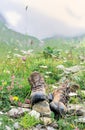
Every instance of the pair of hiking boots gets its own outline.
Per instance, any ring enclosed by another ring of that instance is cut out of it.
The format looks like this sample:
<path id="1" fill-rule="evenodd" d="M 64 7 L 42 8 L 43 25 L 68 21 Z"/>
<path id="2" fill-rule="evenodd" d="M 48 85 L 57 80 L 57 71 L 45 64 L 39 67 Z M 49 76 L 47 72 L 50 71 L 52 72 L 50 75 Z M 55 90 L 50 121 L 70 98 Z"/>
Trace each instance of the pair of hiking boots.
<path id="1" fill-rule="evenodd" d="M 70 89 L 68 82 L 64 82 L 66 83 L 64 84 L 59 88 L 55 90 L 54 91 L 52 94 L 52 96 L 51 101 L 46 94 L 46 86 L 43 76 L 38 72 L 33 72 L 29 78 L 30 79 L 28 79 L 31 86 L 31 104 L 32 106 L 37 103 L 45 100 L 48 100 L 50 109 L 52 110 L 50 111 L 53 111 L 55 115 L 59 115 L 61 116 L 66 113 L 67 109 L 68 93 L 69 95 Z"/>

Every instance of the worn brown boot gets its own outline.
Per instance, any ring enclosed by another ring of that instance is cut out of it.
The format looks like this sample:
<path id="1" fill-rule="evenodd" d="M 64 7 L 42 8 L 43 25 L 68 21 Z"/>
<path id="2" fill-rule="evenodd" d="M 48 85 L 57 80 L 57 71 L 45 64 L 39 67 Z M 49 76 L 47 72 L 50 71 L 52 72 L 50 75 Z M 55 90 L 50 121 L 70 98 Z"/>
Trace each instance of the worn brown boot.
<path id="1" fill-rule="evenodd" d="M 32 73 L 29 79 L 28 79 L 31 86 L 31 91 L 32 89 L 31 94 L 31 104 L 34 105 L 34 104 L 39 102 L 40 101 L 46 100 L 47 96 L 46 98 L 46 92 L 45 91 L 46 85 L 44 79 L 41 75 L 40 73 L 35 71 L 35 72 Z"/>
<path id="2" fill-rule="evenodd" d="M 50 109 L 55 113 L 55 117 L 56 115 L 58 119 L 58 116 L 61 116 L 66 113 L 67 109 L 68 93 L 69 95 L 70 89 L 68 82 L 67 82 L 65 83 L 59 88 L 55 90 L 54 89 L 53 96 L 53 100 L 50 104 Z"/>

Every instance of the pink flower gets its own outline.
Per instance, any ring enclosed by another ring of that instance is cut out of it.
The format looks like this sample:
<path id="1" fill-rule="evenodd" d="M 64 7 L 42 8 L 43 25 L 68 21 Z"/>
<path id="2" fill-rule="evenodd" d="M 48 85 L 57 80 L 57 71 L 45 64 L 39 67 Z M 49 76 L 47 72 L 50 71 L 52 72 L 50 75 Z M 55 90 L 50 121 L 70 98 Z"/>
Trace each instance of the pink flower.
<path id="1" fill-rule="evenodd" d="M 79 128 L 75 128 L 75 130 L 79 130 Z"/>
<path id="2" fill-rule="evenodd" d="M 26 61 L 26 57 L 22 57 L 22 60 L 25 61 Z"/>
<path id="3" fill-rule="evenodd" d="M 15 79 L 15 76 L 13 74 L 11 78 L 14 79 Z"/>

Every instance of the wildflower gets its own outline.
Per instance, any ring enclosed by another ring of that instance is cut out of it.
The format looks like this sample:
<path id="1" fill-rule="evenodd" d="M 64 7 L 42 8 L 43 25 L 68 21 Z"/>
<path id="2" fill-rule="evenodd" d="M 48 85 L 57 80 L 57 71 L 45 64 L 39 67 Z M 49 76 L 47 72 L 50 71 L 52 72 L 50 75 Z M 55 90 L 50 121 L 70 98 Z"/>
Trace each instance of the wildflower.
<path id="1" fill-rule="evenodd" d="M 4 87 L 0 86 L 0 91 L 4 89 L 2 88 Z"/>
<path id="2" fill-rule="evenodd" d="M 11 78 L 14 79 L 15 79 L 15 76 L 13 74 Z"/>
<path id="3" fill-rule="evenodd" d="M 20 99 L 16 96 L 14 96 L 13 99 L 14 101 L 18 101 Z"/>
<path id="4" fill-rule="evenodd" d="M 47 69 L 48 67 L 43 65 L 39 67 L 42 68 Z"/>
<path id="5" fill-rule="evenodd" d="M 5 82 L 4 80 L 2 83 L 3 86 L 6 86 L 7 84 L 6 80 Z"/>
<path id="6" fill-rule="evenodd" d="M 26 57 L 22 57 L 22 60 L 25 61 L 26 61 Z"/>
<path id="7" fill-rule="evenodd" d="M 8 70 L 5 72 L 8 74 L 10 74 L 10 71 Z"/>
<path id="8" fill-rule="evenodd" d="M 50 72 L 46 72 L 47 75 L 48 73 L 48 75 L 52 73 L 53 72 L 48 71 Z"/>
<path id="9" fill-rule="evenodd" d="M 46 75 L 43 77 L 48 78 L 50 77 Z"/>
<path id="10" fill-rule="evenodd" d="M 9 98 L 10 102 L 13 102 L 13 96 L 11 94 Z"/>
<path id="11" fill-rule="evenodd" d="M 75 126 L 72 124 L 70 124 L 71 128 L 75 128 Z M 75 129 L 75 130 L 76 130 L 77 129 Z"/>
<path id="12" fill-rule="evenodd" d="M 8 86 L 7 89 L 9 91 L 13 88 L 10 86 Z"/>
<path id="13" fill-rule="evenodd" d="M 75 130 L 79 130 L 79 128 L 75 128 Z"/>

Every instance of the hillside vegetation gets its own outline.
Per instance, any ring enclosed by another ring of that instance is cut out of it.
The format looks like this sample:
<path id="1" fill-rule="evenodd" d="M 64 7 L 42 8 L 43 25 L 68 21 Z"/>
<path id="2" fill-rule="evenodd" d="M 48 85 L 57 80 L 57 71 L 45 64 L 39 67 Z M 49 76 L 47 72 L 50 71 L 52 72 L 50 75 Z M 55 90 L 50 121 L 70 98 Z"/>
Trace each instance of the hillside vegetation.
<path id="1" fill-rule="evenodd" d="M 28 82 L 28 78 L 33 71 L 38 71 L 44 76 L 46 83 L 48 86 L 47 94 L 48 93 L 52 92 L 54 86 L 56 87 L 60 86 L 58 85 L 67 79 L 71 80 L 70 81 L 70 82 L 79 84 L 80 88 L 78 92 L 79 93 L 81 98 L 74 98 L 69 102 L 71 103 L 78 104 L 81 102 L 85 102 L 85 94 L 81 94 L 81 90 L 85 90 L 85 43 L 84 38 L 80 39 L 67 39 L 55 38 L 45 39 L 41 42 L 36 38 L 25 35 L 22 35 L 13 31 L 9 29 L 1 23 L 0 24 L 0 111 L 6 112 L 10 109 L 12 104 L 13 105 L 18 106 L 20 102 L 21 103 L 24 103 L 26 98 L 30 99 L 30 93 L 31 91 L 30 86 Z M 79 117 L 75 116 L 68 117 L 67 115 L 66 119 L 60 119 L 58 122 L 59 126 L 59 130 L 73 130 L 74 129 L 79 128 L 79 130 L 84 130 L 85 128 L 85 124 L 72 122 L 74 119 Z M 17 97 L 17 100 L 10 100 L 14 97 Z M 75 73 L 72 67 L 74 67 L 77 69 Z M 4 122 L 3 129 L 5 128 L 6 122 Z M 31 39 L 33 43 L 28 42 L 30 41 Z M 66 128 L 65 122 L 66 124 L 67 122 L 67 129 Z M 7 120 L 9 120 L 9 117 L 7 117 Z M 12 124 L 10 124 L 11 126 L 12 128 Z"/>

